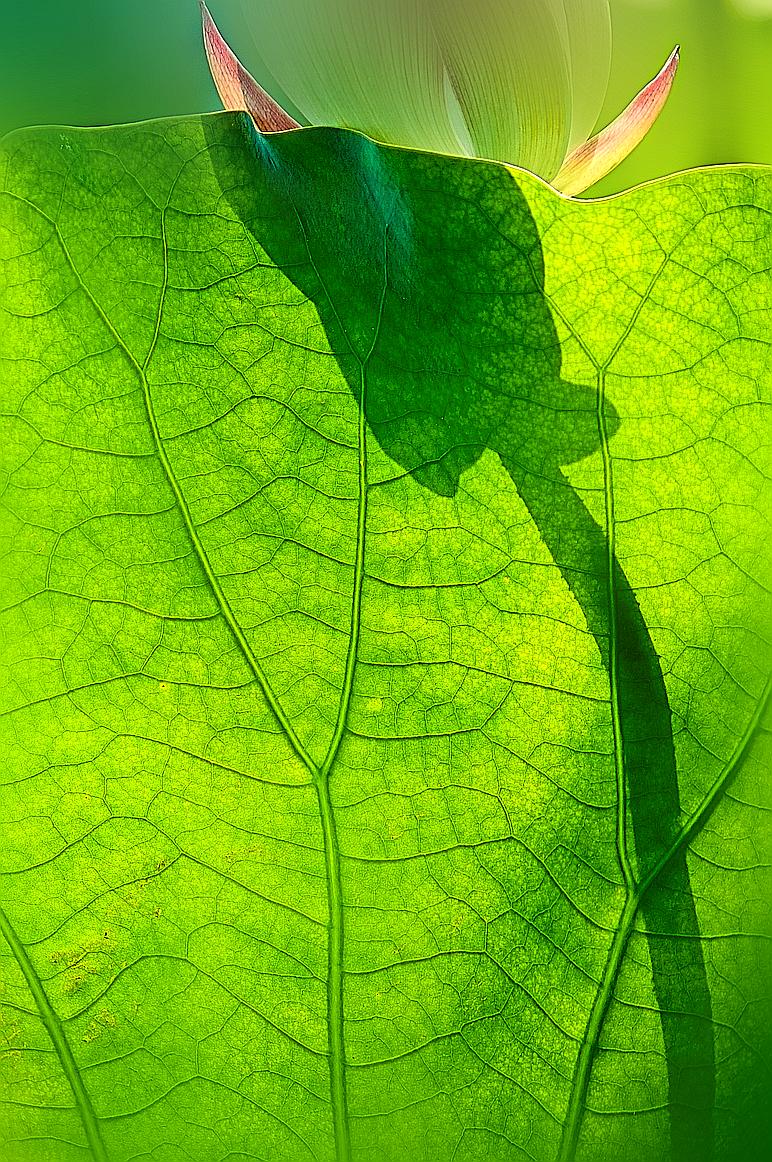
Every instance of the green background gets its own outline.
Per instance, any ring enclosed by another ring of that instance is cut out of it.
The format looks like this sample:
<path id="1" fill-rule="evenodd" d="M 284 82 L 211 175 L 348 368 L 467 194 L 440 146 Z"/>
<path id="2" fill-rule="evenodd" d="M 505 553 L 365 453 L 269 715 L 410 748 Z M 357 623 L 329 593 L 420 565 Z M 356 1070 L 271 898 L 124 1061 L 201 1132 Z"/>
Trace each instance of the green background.
<path id="1" fill-rule="evenodd" d="M 3 32 L 0 42 L 0 130 L 40 123 L 109 124 L 165 115 L 193 113 L 217 108 L 217 99 L 209 80 L 200 43 L 196 0 L 77 0 L 67 5 L 58 0 L 29 0 L 24 4 L 2 0 Z M 605 116 L 609 120 L 658 69 L 675 43 L 683 45 L 682 71 L 669 107 L 643 147 L 594 192 L 610 193 L 674 170 L 717 162 L 772 162 L 772 0 L 612 0 L 615 20 L 615 59 Z M 260 77 L 260 69 L 242 15 L 241 0 L 212 0 L 212 10 L 236 49 Z"/>

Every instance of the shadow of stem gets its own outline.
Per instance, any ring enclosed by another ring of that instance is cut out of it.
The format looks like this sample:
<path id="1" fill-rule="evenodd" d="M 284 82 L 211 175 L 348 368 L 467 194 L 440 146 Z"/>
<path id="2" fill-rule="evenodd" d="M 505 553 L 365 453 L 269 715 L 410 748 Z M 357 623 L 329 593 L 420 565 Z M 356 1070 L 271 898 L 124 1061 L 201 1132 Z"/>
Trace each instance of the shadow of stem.
<path id="1" fill-rule="evenodd" d="M 356 135 L 325 130 L 261 138 L 234 119 L 230 142 L 223 144 L 223 121 L 210 122 L 211 158 L 226 200 L 269 258 L 315 306 L 338 362 L 379 446 L 416 483 L 438 496 L 454 497 L 464 475 L 488 449 L 497 454 L 583 615 L 615 691 L 626 809 L 639 882 L 677 835 L 681 817 L 670 708 L 660 662 L 634 592 L 602 529 L 569 481 L 563 469 L 601 450 L 602 440 L 618 429 L 618 416 L 596 390 L 561 379 L 562 350 L 543 287 L 543 258 L 538 230 L 519 186 L 504 168 L 382 148 Z M 673 1162 L 704 1162 L 712 1156 L 715 1061 L 710 994 L 686 856 L 680 853 L 641 901 L 667 1068 Z M 625 983 L 619 980 L 615 999 L 625 1005 Z M 646 1000 L 633 992 L 628 1004 L 645 1008 Z M 602 1048 L 613 1052 L 613 1030 Z"/>

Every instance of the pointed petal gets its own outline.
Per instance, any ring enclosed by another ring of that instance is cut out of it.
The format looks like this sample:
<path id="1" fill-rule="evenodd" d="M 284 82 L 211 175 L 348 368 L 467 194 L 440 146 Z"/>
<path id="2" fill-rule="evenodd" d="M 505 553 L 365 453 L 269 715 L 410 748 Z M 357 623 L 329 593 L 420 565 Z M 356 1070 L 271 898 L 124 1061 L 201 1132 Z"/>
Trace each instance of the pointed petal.
<path id="1" fill-rule="evenodd" d="M 673 85 L 680 59 L 680 51 L 677 47 L 657 77 L 644 88 L 622 114 L 598 135 L 576 149 L 569 155 L 552 184 L 560 191 L 569 196 L 576 196 L 603 178 L 615 168 L 639 145 L 656 121 L 666 102 Z"/>
<path id="2" fill-rule="evenodd" d="M 606 94 L 611 70 L 612 50 L 610 0 L 564 0 L 568 32 L 573 100 L 573 112 L 570 142 L 570 150 L 586 141 L 596 126 Z"/>
<path id="3" fill-rule="evenodd" d="M 204 42 L 210 70 L 219 95 L 226 110 L 249 112 L 260 132 L 277 132 L 299 128 L 299 123 L 289 116 L 255 80 L 234 55 L 217 28 L 205 4 L 201 1 Z"/>
<path id="4" fill-rule="evenodd" d="M 572 103 L 568 28 L 563 0 L 431 0 L 428 6 L 447 72 L 478 156 L 523 167 L 548 179 L 556 174 L 569 146 Z"/>
<path id="5" fill-rule="evenodd" d="M 313 0 L 245 0 L 245 7 L 258 54 L 282 90 L 311 123 L 355 129 L 383 142 L 453 154 L 464 153 L 446 104 L 445 77 L 440 51 L 429 23 L 426 0 Z"/>

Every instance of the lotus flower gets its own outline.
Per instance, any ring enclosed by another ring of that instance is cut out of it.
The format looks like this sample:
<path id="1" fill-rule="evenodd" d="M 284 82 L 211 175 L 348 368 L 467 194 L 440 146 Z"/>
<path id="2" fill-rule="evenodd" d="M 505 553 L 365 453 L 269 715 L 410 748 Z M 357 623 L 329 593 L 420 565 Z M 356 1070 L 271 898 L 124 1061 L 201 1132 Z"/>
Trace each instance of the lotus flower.
<path id="1" fill-rule="evenodd" d="M 611 61 L 609 0 L 369 0 L 249 0 L 245 0 L 264 63 L 284 92 L 311 123 L 351 128 L 390 144 L 503 162 L 538 174 L 567 196 L 578 195 L 610 172 L 639 144 L 662 111 L 680 63 L 676 48 L 659 74 L 609 127 L 591 137 L 606 93 Z M 248 111 L 261 132 L 283 131 L 301 127 L 243 67 L 220 34 L 206 6 L 202 3 L 205 45 L 212 74 L 225 109 Z"/>

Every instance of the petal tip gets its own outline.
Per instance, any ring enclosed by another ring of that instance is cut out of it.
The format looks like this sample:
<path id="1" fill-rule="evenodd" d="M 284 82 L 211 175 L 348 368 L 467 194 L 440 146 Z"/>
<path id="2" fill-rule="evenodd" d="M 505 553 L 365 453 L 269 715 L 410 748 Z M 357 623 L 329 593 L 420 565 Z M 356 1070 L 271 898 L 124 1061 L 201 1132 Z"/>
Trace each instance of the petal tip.
<path id="1" fill-rule="evenodd" d="M 663 67 L 654 79 L 646 85 L 616 120 L 594 137 L 570 153 L 553 183 L 556 189 L 570 197 L 580 194 L 609 174 L 643 141 L 662 111 L 672 89 L 680 61 L 681 47 L 677 44 Z"/>
<path id="2" fill-rule="evenodd" d="M 300 128 L 299 124 L 264 90 L 244 67 L 232 51 L 220 32 L 204 0 L 199 0 L 204 43 L 207 59 L 214 84 L 225 109 L 229 111 L 243 111 L 250 114 L 258 130 L 265 133 L 278 132 Z"/>

